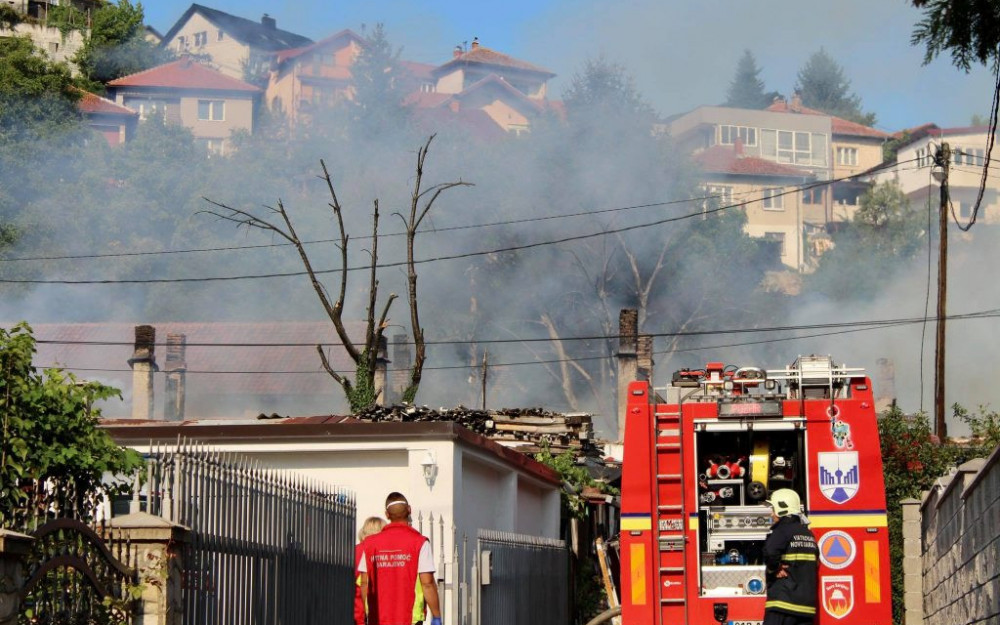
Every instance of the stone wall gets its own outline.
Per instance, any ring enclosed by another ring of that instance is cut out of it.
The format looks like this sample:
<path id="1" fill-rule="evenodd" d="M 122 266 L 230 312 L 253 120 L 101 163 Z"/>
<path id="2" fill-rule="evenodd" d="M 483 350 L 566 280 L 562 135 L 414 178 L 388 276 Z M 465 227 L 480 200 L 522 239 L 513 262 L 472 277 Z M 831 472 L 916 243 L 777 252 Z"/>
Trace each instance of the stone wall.
<path id="1" fill-rule="evenodd" d="M 64 36 L 59 29 L 46 27 L 38 24 L 22 23 L 15 26 L 14 31 L 16 35 L 26 35 L 30 37 L 38 49 L 42 51 L 53 61 L 67 63 L 75 75 L 78 70 L 72 60 L 76 53 L 82 48 L 84 41 L 84 35 L 79 31 L 70 31 Z M 0 27 L 0 31 L 6 30 Z"/>
<path id="2" fill-rule="evenodd" d="M 1000 447 L 987 459 L 976 459 L 963 464 L 954 474 L 939 479 L 933 488 L 924 495 L 921 506 L 923 622 L 927 624 L 946 623 L 950 625 L 1000 623 Z"/>

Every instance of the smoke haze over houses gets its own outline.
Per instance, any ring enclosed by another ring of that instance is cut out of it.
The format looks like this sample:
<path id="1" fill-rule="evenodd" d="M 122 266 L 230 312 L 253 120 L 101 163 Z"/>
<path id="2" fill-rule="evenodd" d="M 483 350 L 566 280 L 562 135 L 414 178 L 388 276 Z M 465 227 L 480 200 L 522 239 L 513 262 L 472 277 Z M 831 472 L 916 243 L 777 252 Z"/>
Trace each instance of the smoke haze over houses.
<path id="1" fill-rule="evenodd" d="M 466 180 L 477 186 L 449 191 L 432 210 L 416 242 L 423 323 L 432 345 L 418 403 L 434 406 L 479 405 L 479 364 L 488 351 L 492 369 L 489 407 L 538 405 L 557 410 L 573 409 L 559 383 L 561 358 L 544 319 L 557 316 L 557 331 L 580 362 L 614 362 L 605 337 L 616 333 L 619 307 L 636 305 L 623 286 L 631 280 L 617 243 L 626 241 L 637 258 L 649 263 L 668 245 L 690 236 L 685 223 L 668 219 L 699 214 L 701 190 L 685 188 L 678 156 L 634 147 L 628 135 L 587 133 L 553 139 L 542 124 L 526 141 L 478 141 L 444 126 L 428 157 L 427 183 Z M 564 1 L 491 5 L 452 2 L 282 3 L 224 0 L 209 6 L 253 20 L 266 11 L 280 27 L 318 41 L 336 31 L 384 22 L 392 45 L 403 47 L 402 59 L 439 65 L 451 59 L 452 48 L 478 36 L 485 46 L 555 72 L 548 98 L 559 99 L 586 61 L 602 55 L 635 76 L 637 89 L 663 117 L 722 100 L 740 55 L 747 47 L 755 54 L 767 89 L 790 94 L 800 67 L 821 45 L 840 63 L 867 111 L 876 112 L 880 128 L 891 131 L 927 122 L 964 126 L 972 114 L 987 114 L 993 87 L 988 72 L 960 73 L 944 58 L 922 68 L 922 51 L 908 45 L 917 12 L 903 3 L 738 2 Z M 162 188 L 100 180 L 87 192 L 67 187 L 38 206 L 52 230 L 44 245 L 54 255 L 257 246 L 284 243 L 266 232 L 242 230 L 198 211 L 213 209 L 203 198 L 267 215 L 279 199 L 290 210 L 302 239 L 326 241 L 308 247 L 320 271 L 339 268 L 339 253 L 329 240 L 337 235 L 318 161 L 324 159 L 332 173 L 351 236 L 349 267 L 362 269 L 368 261 L 372 202 L 379 198 L 382 235 L 402 231 L 396 212 L 407 212 L 418 139 L 375 136 L 345 148 L 322 129 L 296 154 L 264 146 L 198 165 L 185 154 L 170 161 L 169 171 L 134 177 L 162 182 Z M 907 273 L 868 303 L 851 305 L 809 297 L 768 296 L 782 314 L 769 318 L 737 297 L 722 311 L 716 285 L 731 293 L 754 287 L 741 278 L 758 269 L 734 262 L 746 249 L 696 247 L 666 261 L 679 271 L 654 289 L 658 299 L 639 331 L 656 334 L 656 384 L 663 385 L 674 369 L 716 359 L 740 365 L 785 366 L 798 354 L 821 353 L 874 374 L 879 358 L 892 358 L 903 409 L 931 408 L 934 324 L 927 325 L 921 386 L 921 324 L 787 341 L 795 332 L 703 335 L 682 340 L 679 353 L 667 358 L 669 335 L 710 313 L 710 329 L 727 330 L 923 317 L 928 289 L 927 254 L 917 255 Z M 304 275 L 281 278 L 146 284 L 34 285 L 7 292 L 0 307 L 0 320 L 40 323 L 150 323 L 164 336 L 171 323 L 325 321 L 324 313 Z M 301 263 L 289 246 L 118 259 L 50 260 L 38 274 L 45 279 L 158 280 L 302 273 Z M 1000 348 L 995 319 L 954 322 L 949 326 L 949 399 L 970 406 L 997 401 L 992 354 Z M 1000 260 L 992 231 L 980 225 L 974 239 L 954 238 L 949 310 L 956 314 L 1000 308 L 1000 295 L 982 270 Z M 380 305 L 389 292 L 405 294 L 404 252 L 398 236 L 381 240 Z M 352 270 L 347 294 L 348 320 L 364 318 L 368 273 Z M 148 22 L 164 33 L 190 4 L 158 1 L 145 8 Z M 580 388 L 579 407 L 599 413 L 594 424 L 607 435 L 615 416 Z M 403 296 L 390 314 L 389 337 L 409 327 Z M 316 412 L 315 402 L 288 403 L 259 411 Z M 593 367 L 588 384 L 613 390 L 606 368 Z M 125 369 L 132 336 L 123 330 L 116 354 L 124 354 L 116 368 Z M 600 271 L 614 260 L 621 263 L 605 285 Z M 81 377 L 112 380 L 120 375 L 81 371 Z M 323 274 L 328 290 L 336 291 L 337 273 Z M 92 216 L 106 210 L 117 218 L 105 223 Z M 582 238 L 559 247 L 543 244 L 576 236 Z M 189 379 L 206 365 L 191 361 Z M 483 252 L 523 247 L 518 254 Z M 253 410 L 240 405 L 237 417 Z"/>
<path id="2" fill-rule="evenodd" d="M 799 69 L 822 46 L 842 67 L 867 110 L 877 112 L 879 129 L 894 131 L 932 121 L 943 126 L 965 126 L 973 114 L 988 115 L 993 83 L 988 69 L 978 68 L 967 75 L 953 68 L 948 57 L 922 67 L 923 50 L 909 45 L 911 33 L 921 14 L 907 2 L 769 0 L 764 3 L 718 0 L 687 2 L 579 0 L 513 1 L 502 5 L 448 0 L 415 1 L 399 0 L 336 3 L 221 0 L 207 5 L 255 20 L 265 12 L 278 20 L 278 26 L 317 40 L 343 28 L 360 29 L 383 21 L 395 45 L 403 47 L 403 58 L 435 64 L 447 60 L 453 47 L 478 37 L 486 46 L 539 64 L 557 73 L 552 93 L 559 94 L 585 59 L 602 55 L 626 66 L 636 78 L 638 88 L 662 115 L 671 115 L 702 105 L 720 103 L 744 48 L 755 54 L 767 89 L 791 95 Z M 177 0 L 144 5 L 148 22 L 164 33 L 190 4 Z"/>

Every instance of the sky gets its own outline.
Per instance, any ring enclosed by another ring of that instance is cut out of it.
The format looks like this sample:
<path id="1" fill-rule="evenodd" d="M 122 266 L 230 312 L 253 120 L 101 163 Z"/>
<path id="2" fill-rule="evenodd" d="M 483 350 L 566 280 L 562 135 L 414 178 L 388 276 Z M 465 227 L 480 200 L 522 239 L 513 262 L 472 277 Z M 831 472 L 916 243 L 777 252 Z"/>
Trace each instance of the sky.
<path id="1" fill-rule="evenodd" d="M 974 114 L 987 116 L 993 95 L 993 78 L 987 68 L 977 68 L 966 75 L 945 56 L 923 66 L 923 49 L 910 45 L 911 32 L 921 13 L 907 0 L 766 0 L 757 3 L 740 0 L 661 1 L 657 0 L 510 0 L 500 4 L 465 0 L 375 0 L 335 3 L 313 1 L 212 0 L 207 6 L 256 21 L 266 12 L 277 20 L 278 27 L 316 40 L 347 27 L 359 32 L 383 22 L 391 41 L 403 50 L 404 59 L 438 64 L 448 60 L 454 47 L 478 37 L 482 45 L 549 69 L 558 75 L 551 83 L 551 96 L 557 99 L 586 61 L 602 56 L 627 68 L 641 93 L 664 116 L 723 101 L 740 55 L 747 48 L 755 55 L 766 90 L 791 94 L 799 71 L 811 54 L 823 47 L 842 67 L 855 93 L 861 96 L 864 110 L 876 112 L 878 129 L 894 131 L 932 122 L 944 127 L 967 126 Z M 174 0 L 162 0 L 144 5 L 148 24 L 165 34 L 191 4 Z"/>

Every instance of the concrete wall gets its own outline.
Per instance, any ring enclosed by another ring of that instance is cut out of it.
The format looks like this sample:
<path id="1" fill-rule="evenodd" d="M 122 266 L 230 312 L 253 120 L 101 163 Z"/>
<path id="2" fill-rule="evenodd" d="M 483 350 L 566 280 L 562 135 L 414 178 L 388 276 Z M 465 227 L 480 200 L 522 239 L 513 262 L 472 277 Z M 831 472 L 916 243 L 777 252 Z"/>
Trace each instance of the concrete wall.
<path id="1" fill-rule="evenodd" d="M 177 31 L 172 39 L 162 45 L 178 54 L 186 53 L 198 55 L 208 55 L 216 68 L 224 74 L 243 81 L 244 75 L 244 65 L 250 56 L 250 47 L 236 40 L 224 32 L 220 33 L 220 29 L 196 11 L 185 24 Z M 204 33 L 203 37 L 198 35 Z"/>
<path id="2" fill-rule="evenodd" d="M 36 24 L 22 23 L 14 26 L 14 33 L 21 36 L 26 35 L 30 37 L 37 48 L 45 53 L 51 61 L 68 63 L 74 74 L 78 73 L 76 66 L 71 60 L 82 47 L 84 42 L 84 33 L 77 31 L 70 31 L 64 37 L 58 28 L 49 28 Z M 0 33 L 10 32 L 5 29 L 0 28 Z"/>
<path id="3" fill-rule="evenodd" d="M 987 459 L 973 460 L 962 465 L 955 474 L 941 479 L 924 497 L 921 507 L 923 623 L 956 625 L 1000 622 L 1000 447 Z"/>

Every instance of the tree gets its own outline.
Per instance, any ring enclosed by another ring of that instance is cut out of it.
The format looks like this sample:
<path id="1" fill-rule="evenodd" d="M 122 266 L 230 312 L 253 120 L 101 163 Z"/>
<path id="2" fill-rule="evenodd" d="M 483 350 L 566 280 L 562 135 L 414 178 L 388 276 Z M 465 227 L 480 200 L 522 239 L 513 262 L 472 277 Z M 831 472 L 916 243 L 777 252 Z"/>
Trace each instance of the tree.
<path id="1" fill-rule="evenodd" d="M 996 26 L 1000 18 L 1000 5 L 990 1 L 970 2 L 963 0 L 912 0 L 913 6 L 923 10 L 923 19 L 917 23 L 911 39 L 912 45 L 925 44 L 924 64 L 928 64 L 940 53 L 950 50 L 954 66 L 969 72 L 973 63 L 988 65 L 990 61 L 996 62 L 1000 56 L 1000 30 Z"/>
<path id="2" fill-rule="evenodd" d="M 574 75 L 569 86 L 563 94 L 563 99 L 571 122 L 585 120 L 629 119 L 648 126 L 655 119 L 654 111 L 639 92 L 632 77 L 622 65 L 609 61 L 603 56 L 596 59 L 587 59 L 582 70 Z"/>
<path id="3" fill-rule="evenodd" d="M 131 0 L 118 0 L 118 4 L 108 3 L 101 6 L 94 11 L 89 35 L 85 39 L 84 45 L 73 59 L 83 74 L 92 84 L 95 91 L 100 89 L 102 84 L 123 76 L 150 68 L 171 60 L 173 55 L 169 50 L 157 46 L 145 38 L 144 14 L 141 2 L 133 5 Z"/>
<path id="4" fill-rule="evenodd" d="M 750 50 L 746 48 L 738 63 L 734 77 L 728 88 L 725 105 L 730 107 L 752 109 L 764 109 L 773 101 L 775 93 L 764 93 L 765 86 L 759 75 L 761 70 L 757 65 L 755 57 Z"/>
<path id="5" fill-rule="evenodd" d="M 106 432 L 98 428 L 100 409 L 94 406 L 95 402 L 121 396 L 118 390 L 95 382 L 85 382 L 55 368 L 38 372 L 31 362 L 35 353 L 35 340 L 30 327 L 24 322 L 8 330 L 0 328 L 0 419 L 2 423 L 2 440 L 0 444 L 0 526 L 22 528 L 35 513 L 62 514 L 77 511 L 87 514 L 93 512 L 102 494 L 114 493 L 124 488 L 130 475 L 143 464 L 137 452 L 117 446 Z M 126 481 L 103 482 L 107 474 Z"/>
<path id="6" fill-rule="evenodd" d="M 36 49 L 31 39 L 25 36 L 0 37 L 0 145 L 16 140 L 48 138 L 67 130 L 77 128 L 80 116 L 75 107 L 75 102 L 81 98 L 81 92 L 74 90 L 69 68 L 64 64 L 51 62 Z"/>
<path id="7" fill-rule="evenodd" d="M 896 182 L 890 181 L 875 185 L 861 196 L 859 209 L 849 224 L 833 236 L 835 247 L 820 258 L 817 270 L 805 278 L 805 285 L 809 289 L 835 299 L 853 300 L 869 298 L 877 294 L 896 272 L 904 268 L 909 260 L 926 248 L 927 227 L 926 214 L 911 209 L 909 201 Z"/>
<path id="8" fill-rule="evenodd" d="M 374 200 L 373 212 L 365 333 L 363 345 L 357 342 L 357 338 L 349 335 L 343 318 L 348 282 L 348 236 L 344 221 L 344 212 L 325 162 L 321 161 L 323 175 L 330 197 L 329 205 L 338 224 L 340 257 L 339 286 L 336 299 L 332 300 L 321 281 L 306 248 L 306 244 L 297 233 L 290 215 L 279 198 L 276 207 L 269 210 L 281 220 L 270 220 L 256 216 L 252 212 L 212 201 L 222 212 L 210 210 L 204 212 L 248 228 L 256 228 L 273 233 L 294 246 L 323 308 L 334 327 L 344 349 L 357 366 L 353 381 L 333 369 L 321 345 L 316 345 L 324 370 L 342 387 L 353 412 L 359 412 L 373 405 L 384 390 L 375 386 L 375 361 L 384 342 L 384 333 L 388 326 L 388 314 L 397 295 L 393 292 L 379 304 L 378 260 L 379 226 L 379 199 Z M 415 347 L 415 360 L 410 372 L 410 382 L 403 394 L 403 402 L 413 402 L 419 389 L 426 353 L 424 330 L 419 318 L 419 302 L 414 252 L 416 232 L 442 193 L 455 187 L 472 185 L 463 181 L 440 183 L 425 187 L 423 178 L 426 159 L 433 136 L 419 149 L 408 215 L 400 215 L 406 229 L 407 300 L 409 305 L 411 332 Z M 376 314 L 379 305 L 382 311 Z"/>
<path id="9" fill-rule="evenodd" d="M 405 109 L 402 105 L 403 92 L 401 82 L 406 80 L 403 68 L 399 61 L 402 50 L 398 48 L 394 50 L 382 23 L 378 23 L 366 40 L 351 69 L 354 80 L 354 97 L 350 104 L 353 109 L 355 122 L 357 126 L 354 130 L 361 136 L 369 136 L 373 133 L 380 134 L 397 130 L 404 118 Z"/>
<path id="10" fill-rule="evenodd" d="M 843 70 L 822 47 L 818 52 L 814 53 L 799 71 L 796 89 L 801 97 L 803 105 L 868 126 L 874 125 L 876 121 L 875 113 L 863 113 L 861 107 L 861 98 L 850 92 L 850 82 L 845 76 Z"/>

